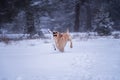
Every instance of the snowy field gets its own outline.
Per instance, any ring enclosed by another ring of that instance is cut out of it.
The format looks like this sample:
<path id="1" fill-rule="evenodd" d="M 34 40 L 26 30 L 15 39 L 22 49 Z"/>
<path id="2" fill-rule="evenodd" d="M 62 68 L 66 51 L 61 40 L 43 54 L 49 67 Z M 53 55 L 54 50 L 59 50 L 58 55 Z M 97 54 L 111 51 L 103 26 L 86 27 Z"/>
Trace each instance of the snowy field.
<path id="1" fill-rule="evenodd" d="M 52 46 L 52 41 L 48 39 L 42 40 L 44 39 L 26 40 L 12 42 L 8 45 L 1 42 L 0 45 L 0 80 L 120 80 L 120 39 L 114 39 L 110 37 L 100 37 L 88 39 L 82 39 L 79 37 L 75 37 L 73 40 L 73 49 L 69 48 L 69 42 L 67 45 L 64 53 L 62 53 L 58 51 L 54 51 L 53 44 Z"/>

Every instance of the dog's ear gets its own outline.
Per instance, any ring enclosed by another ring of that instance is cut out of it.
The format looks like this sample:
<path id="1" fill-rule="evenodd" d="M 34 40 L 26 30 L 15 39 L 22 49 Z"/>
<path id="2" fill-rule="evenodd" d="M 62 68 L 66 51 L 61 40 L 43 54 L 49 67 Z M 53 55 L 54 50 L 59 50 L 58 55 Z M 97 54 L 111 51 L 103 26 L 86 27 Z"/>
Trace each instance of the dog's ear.
<path id="1" fill-rule="evenodd" d="M 49 29 L 48 30 L 48 31 L 51 35 L 52 31 Z"/>
<path id="2" fill-rule="evenodd" d="M 66 32 L 69 33 L 69 29 L 68 27 Z"/>

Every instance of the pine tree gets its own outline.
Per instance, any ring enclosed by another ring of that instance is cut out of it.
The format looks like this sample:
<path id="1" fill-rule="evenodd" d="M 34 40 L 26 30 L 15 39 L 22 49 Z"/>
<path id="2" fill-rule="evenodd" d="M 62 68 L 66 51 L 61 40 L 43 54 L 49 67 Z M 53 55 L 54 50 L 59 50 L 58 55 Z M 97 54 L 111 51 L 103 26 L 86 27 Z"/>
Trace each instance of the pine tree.
<path id="1" fill-rule="evenodd" d="M 109 12 L 107 12 L 106 13 L 105 8 L 103 5 L 99 10 L 94 19 L 95 28 L 95 32 L 96 30 L 98 34 L 102 36 L 105 35 L 110 35 L 111 33 L 112 27 L 114 23 L 111 18 Z"/>

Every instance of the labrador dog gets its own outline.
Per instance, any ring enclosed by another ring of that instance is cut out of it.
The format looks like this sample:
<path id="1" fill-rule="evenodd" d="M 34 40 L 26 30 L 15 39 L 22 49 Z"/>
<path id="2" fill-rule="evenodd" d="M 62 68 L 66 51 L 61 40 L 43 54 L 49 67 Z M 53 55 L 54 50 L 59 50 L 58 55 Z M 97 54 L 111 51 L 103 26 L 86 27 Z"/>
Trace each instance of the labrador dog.
<path id="1" fill-rule="evenodd" d="M 72 39 L 69 33 L 69 30 L 66 31 L 68 32 L 62 33 L 55 31 L 51 32 L 53 33 L 53 38 L 55 42 L 55 46 L 54 47 L 56 51 L 56 47 L 60 52 L 64 52 L 64 49 L 68 41 L 70 42 L 70 48 L 74 47 L 73 46 L 72 43 Z"/>

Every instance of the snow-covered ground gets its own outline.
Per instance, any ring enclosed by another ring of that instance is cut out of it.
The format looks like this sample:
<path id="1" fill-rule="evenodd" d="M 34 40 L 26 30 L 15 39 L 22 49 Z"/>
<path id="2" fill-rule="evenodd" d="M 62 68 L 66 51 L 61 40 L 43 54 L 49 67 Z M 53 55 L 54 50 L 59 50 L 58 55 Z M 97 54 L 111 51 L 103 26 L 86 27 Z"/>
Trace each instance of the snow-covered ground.
<path id="1" fill-rule="evenodd" d="M 51 40 L 47 39 L 43 40 L 42 39 L 28 40 L 24 40 L 20 41 L 12 42 L 8 45 L 1 42 L 0 45 L 0 80 L 120 80 L 120 39 L 114 39 L 110 37 L 106 38 L 99 38 L 101 37 L 90 39 L 82 39 L 78 37 L 73 39 L 73 49 L 69 48 L 69 42 L 67 45 L 64 53 L 62 53 L 58 51 L 54 51 L 53 46 Z"/>

